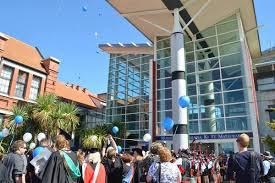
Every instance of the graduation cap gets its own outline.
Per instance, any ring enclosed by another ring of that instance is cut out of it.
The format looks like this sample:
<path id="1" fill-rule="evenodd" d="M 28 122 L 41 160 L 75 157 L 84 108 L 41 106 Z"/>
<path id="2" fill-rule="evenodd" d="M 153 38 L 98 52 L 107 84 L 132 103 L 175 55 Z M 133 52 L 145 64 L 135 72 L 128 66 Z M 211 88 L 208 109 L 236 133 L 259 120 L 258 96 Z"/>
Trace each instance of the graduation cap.
<path id="1" fill-rule="evenodd" d="M 63 130 L 64 129 L 59 128 L 59 135 L 63 135 L 66 139 L 67 140 L 69 141 L 73 139 L 72 138 L 70 134 Z"/>

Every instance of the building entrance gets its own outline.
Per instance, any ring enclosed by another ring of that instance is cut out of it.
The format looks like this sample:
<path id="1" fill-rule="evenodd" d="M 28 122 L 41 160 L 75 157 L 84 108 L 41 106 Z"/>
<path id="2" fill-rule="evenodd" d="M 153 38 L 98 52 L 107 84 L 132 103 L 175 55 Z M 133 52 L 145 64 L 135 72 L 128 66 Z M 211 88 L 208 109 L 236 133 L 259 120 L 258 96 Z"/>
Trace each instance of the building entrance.
<path id="1" fill-rule="evenodd" d="M 225 143 L 199 143 L 191 144 L 190 147 L 191 150 L 196 150 L 198 152 L 200 151 L 205 154 L 217 154 L 215 155 L 222 154 L 232 154 L 230 153 L 234 152 L 234 143 L 232 142 L 227 142 Z"/>

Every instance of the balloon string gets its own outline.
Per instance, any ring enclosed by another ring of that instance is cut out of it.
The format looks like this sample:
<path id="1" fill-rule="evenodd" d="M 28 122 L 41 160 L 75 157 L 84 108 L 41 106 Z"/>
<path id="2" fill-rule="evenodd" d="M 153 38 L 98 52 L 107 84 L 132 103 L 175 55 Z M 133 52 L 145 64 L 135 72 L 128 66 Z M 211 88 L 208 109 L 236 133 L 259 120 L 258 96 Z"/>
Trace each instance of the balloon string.
<path id="1" fill-rule="evenodd" d="M 7 154 L 8 153 L 13 142 L 14 141 L 16 128 L 17 127 L 16 124 L 13 124 L 12 128 L 11 126 L 11 131 L 13 131 L 13 136 L 10 142 L 9 146 L 7 150 Z"/>

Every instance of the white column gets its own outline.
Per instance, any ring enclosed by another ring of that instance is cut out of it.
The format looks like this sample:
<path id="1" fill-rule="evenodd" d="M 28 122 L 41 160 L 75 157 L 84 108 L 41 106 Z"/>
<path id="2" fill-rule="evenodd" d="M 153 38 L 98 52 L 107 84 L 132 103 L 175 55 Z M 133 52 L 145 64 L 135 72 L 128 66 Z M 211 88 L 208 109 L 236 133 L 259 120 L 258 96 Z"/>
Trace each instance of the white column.
<path id="1" fill-rule="evenodd" d="M 212 71 L 208 71 L 207 77 L 208 77 L 207 81 L 211 81 L 211 82 L 207 84 L 207 92 L 208 94 L 206 98 L 205 104 L 204 104 L 206 108 L 205 111 L 206 114 L 209 119 L 209 127 L 211 132 L 216 132 L 216 117 L 215 104 L 214 87 L 214 83 L 212 81 L 213 79 L 212 75 Z M 205 64 L 205 70 L 209 70 L 211 68 L 208 61 L 206 61 Z"/>
<path id="2" fill-rule="evenodd" d="M 155 129 L 153 129 L 153 115 L 156 115 L 154 114 L 153 113 L 153 82 L 154 84 L 153 79 L 153 60 L 152 58 L 149 62 L 149 81 L 150 85 L 148 86 L 150 86 L 149 93 L 149 134 L 153 135 L 153 130 L 157 130 Z M 151 139 L 153 140 L 149 142 L 149 146 L 150 148 L 152 141 L 155 139 Z"/>
<path id="3" fill-rule="evenodd" d="M 186 96 L 185 61 L 184 38 L 183 31 L 179 21 L 179 12 L 177 8 L 174 11 L 174 27 L 173 32 L 170 39 L 171 43 L 171 62 L 172 84 L 172 111 L 174 123 L 175 123 L 173 133 L 173 147 L 175 151 L 182 148 L 186 149 L 189 145 L 188 136 L 187 117 L 187 109 L 181 109 L 178 103 L 178 99 L 182 96 Z"/>

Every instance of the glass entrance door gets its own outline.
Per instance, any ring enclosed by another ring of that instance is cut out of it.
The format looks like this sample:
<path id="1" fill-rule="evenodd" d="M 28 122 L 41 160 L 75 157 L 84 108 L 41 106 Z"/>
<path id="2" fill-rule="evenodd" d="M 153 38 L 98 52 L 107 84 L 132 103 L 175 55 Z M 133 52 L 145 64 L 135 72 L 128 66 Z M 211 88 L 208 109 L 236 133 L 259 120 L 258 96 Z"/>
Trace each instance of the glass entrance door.
<path id="1" fill-rule="evenodd" d="M 234 143 L 232 142 L 228 142 L 226 143 L 218 143 L 218 148 L 217 150 L 218 154 L 222 154 L 220 153 L 227 154 L 232 154 L 230 153 L 234 152 Z"/>

